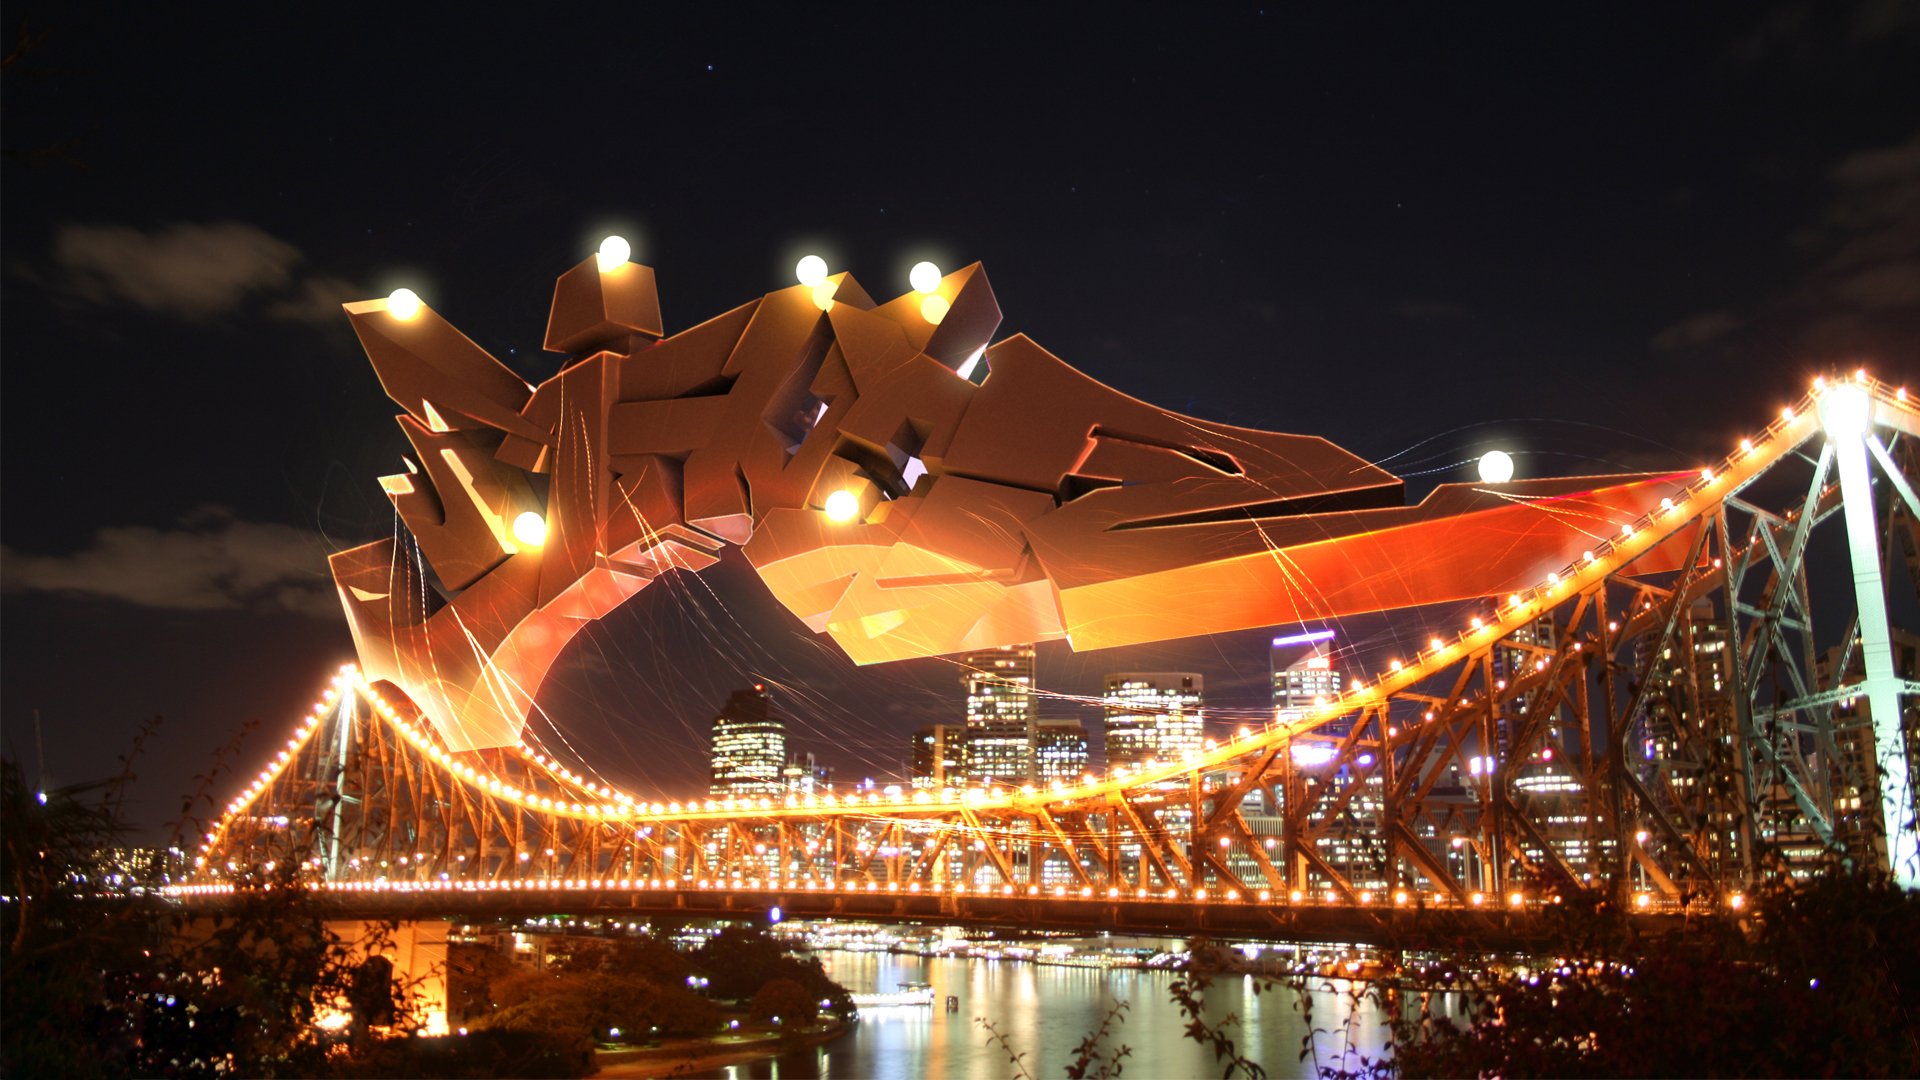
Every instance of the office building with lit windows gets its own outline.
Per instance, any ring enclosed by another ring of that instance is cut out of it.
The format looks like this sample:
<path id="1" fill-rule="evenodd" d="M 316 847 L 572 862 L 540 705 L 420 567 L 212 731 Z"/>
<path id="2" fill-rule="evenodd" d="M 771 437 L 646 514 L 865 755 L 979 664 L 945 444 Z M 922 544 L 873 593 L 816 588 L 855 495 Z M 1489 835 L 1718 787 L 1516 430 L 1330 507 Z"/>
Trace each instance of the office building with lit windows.
<path id="1" fill-rule="evenodd" d="M 1311 797 L 1308 820 L 1319 835 L 1315 853 L 1357 889 L 1385 888 L 1384 850 L 1377 837 L 1384 809 L 1384 785 L 1370 755 L 1362 755 L 1354 766 L 1334 764 L 1334 746 L 1348 732 L 1350 720 L 1339 720 L 1316 729 L 1315 738 L 1295 744 L 1291 757 L 1301 791 Z M 1275 723 L 1286 724 L 1304 719 L 1314 707 L 1339 695 L 1342 673 L 1332 650 L 1333 630 L 1317 630 L 1273 638 L 1270 648 L 1273 704 Z M 1312 869 L 1307 878 L 1315 886 L 1326 884 L 1324 875 Z M 1346 791 L 1357 782 L 1361 787 L 1349 795 Z M 1258 807 L 1248 812 L 1250 816 L 1267 808 Z"/>
<path id="2" fill-rule="evenodd" d="M 934 724 L 917 729 L 912 736 L 909 769 L 912 787 L 935 789 L 963 784 L 962 766 L 967 728 L 962 724 Z"/>
<path id="3" fill-rule="evenodd" d="M 1491 654 L 1491 667 L 1496 693 L 1502 694 L 1495 736 L 1497 745 L 1480 754 L 1482 771 L 1491 779 L 1505 769 L 1513 774 L 1512 795 L 1557 855 L 1580 880 L 1592 882 L 1617 842 L 1588 817 L 1586 788 L 1571 765 L 1592 750 L 1581 745 L 1581 733 L 1558 706 L 1538 721 L 1543 727 L 1524 756 L 1516 756 L 1514 740 L 1533 718 L 1527 713 L 1543 696 L 1533 692 L 1531 681 L 1553 665 L 1558 650 L 1557 622 L 1549 612 L 1513 630 Z M 1521 838 L 1521 848 L 1537 863 L 1547 856 L 1530 838 Z M 1468 782 L 1480 784 L 1470 767 Z"/>
<path id="4" fill-rule="evenodd" d="M 751 689 L 735 691 L 714 720 L 712 730 L 710 793 L 716 795 L 777 795 L 785 790 L 787 758 L 785 722 L 774 715 L 764 684 L 755 684 Z"/>
<path id="5" fill-rule="evenodd" d="M 783 769 L 783 787 L 788 793 L 800 795 L 825 794 L 831 790 L 832 767 L 820 763 L 813 751 L 790 753 Z"/>
<path id="6" fill-rule="evenodd" d="M 1881 768 L 1879 759 L 1882 755 L 1905 753 L 1910 777 L 1917 775 L 1913 766 L 1920 765 L 1920 697 L 1901 695 L 1903 747 L 1877 747 L 1870 699 L 1864 693 L 1844 698 L 1835 704 L 1832 719 L 1833 753 L 1827 767 L 1836 808 L 1835 838 L 1857 862 L 1885 867 L 1887 859 L 1881 804 Z M 1816 678 L 1821 689 L 1839 689 L 1864 682 L 1864 655 L 1857 641 L 1851 649 L 1831 648 L 1816 660 Z M 1898 625 L 1890 627 L 1895 676 L 1905 680 L 1920 679 L 1920 637 Z M 1911 785 L 1912 812 L 1920 815 L 1920 785 Z M 1840 670 L 1843 656 L 1848 661 L 1844 670 Z"/>
<path id="7" fill-rule="evenodd" d="M 1089 736 L 1084 726 L 1076 720 L 1040 721 L 1036 727 L 1035 748 L 1037 779 L 1043 786 L 1058 782 L 1068 784 L 1079 782 L 1089 769 Z"/>
<path id="8" fill-rule="evenodd" d="M 966 692 L 966 736 L 962 770 L 968 782 L 1022 786 L 1036 780 L 1035 742 L 1037 713 L 1034 686 L 1036 650 L 1029 644 L 977 651 L 961 657 L 962 682 Z"/>
<path id="9" fill-rule="evenodd" d="M 1271 641 L 1270 668 L 1275 721 L 1286 722 L 1303 718 L 1312 706 L 1336 696 L 1340 690 L 1340 673 L 1331 655 L 1331 642 L 1335 634 L 1330 629 L 1276 637 Z"/>
<path id="10" fill-rule="evenodd" d="M 1188 672 L 1126 672 L 1106 675 L 1102 704 L 1104 713 L 1104 748 L 1108 770 L 1121 765 L 1136 767 L 1156 762 L 1173 762 L 1200 751 L 1203 744 L 1204 676 Z"/>
<path id="11" fill-rule="evenodd" d="M 1659 656 L 1650 658 L 1646 652 L 1657 643 L 1652 635 L 1643 636 L 1636 645 L 1637 666 L 1647 671 L 1651 688 L 1635 721 L 1640 760 L 1635 763 L 1663 811 L 1690 822 L 1705 842 L 1700 853 L 1716 871 L 1735 873 L 1752 854 L 1742 848 L 1739 826 L 1742 781 L 1724 743 L 1737 730 L 1729 626 L 1708 598 L 1696 601 Z"/>

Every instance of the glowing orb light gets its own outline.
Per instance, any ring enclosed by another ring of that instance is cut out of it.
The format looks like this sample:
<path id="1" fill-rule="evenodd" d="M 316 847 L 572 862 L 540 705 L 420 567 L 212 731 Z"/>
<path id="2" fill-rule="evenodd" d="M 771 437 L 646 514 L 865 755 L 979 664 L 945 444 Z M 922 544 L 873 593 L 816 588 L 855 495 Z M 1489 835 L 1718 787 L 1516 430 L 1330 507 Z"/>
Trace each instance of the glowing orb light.
<path id="1" fill-rule="evenodd" d="M 512 531 L 515 539 L 524 547 L 535 548 L 542 546 L 547 534 L 547 524 L 542 515 L 529 511 L 521 514 L 513 521 Z"/>
<path id="2" fill-rule="evenodd" d="M 388 312 L 396 318 L 404 321 L 413 319 L 423 307 L 422 301 L 411 289 L 401 288 L 393 291 L 388 298 Z"/>
<path id="3" fill-rule="evenodd" d="M 1817 407 L 1822 425 L 1831 438 L 1857 438 L 1865 434 L 1871 425 L 1871 398 L 1866 390 L 1856 385 L 1838 385 L 1822 394 Z"/>
<path id="4" fill-rule="evenodd" d="M 945 298 L 935 294 L 924 296 L 920 306 L 922 317 L 930 324 L 938 325 L 946 316 L 950 309 L 950 304 Z"/>
<path id="5" fill-rule="evenodd" d="M 630 243 L 623 237 L 613 235 L 605 238 L 600 245 L 596 254 L 599 270 L 603 273 L 611 272 L 626 264 L 630 259 L 632 252 Z"/>
<path id="6" fill-rule="evenodd" d="M 833 299 L 837 291 L 837 283 L 830 280 L 824 280 L 812 286 L 812 298 L 815 305 L 823 311 L 831 310 Z"/>
<path id="7" fill-rule="evenodd" d="M 1487 453 L 1478 460 L 1478 472 L 1483 483 L 1500 484 L 1508 482 L 1513 478 L 1515 470 L 1513 460 L 1509 454 L 1498 449 Z"/>
<path id="8" fill-rule="evenodd" d="M 837 523 L 846 523 L 852 521 L 859 516 L 861 508 L 859 499 L 852 491 L 841 489 L 829 495 L 824 504 L 824 509 L 829 519 Z"/>
<path id="9" fill-rule="evenodd" d="M 828 274 L 828 266 L 824 259 L 817 255 L 810 254 L 801 258 L 796 265 L 795 272 L 797 280 L 800 284 L 812 287 L 817 286 L 824 282 Z"/>
<path id="10" fill-rule="evenodd" d="M 939 285 L 942 275 L 937 265 L 928 261 L 922 261 L 912 267 L 909 274 L 910 285 L 916 291 L 923 293 L 932 293 Z"/>

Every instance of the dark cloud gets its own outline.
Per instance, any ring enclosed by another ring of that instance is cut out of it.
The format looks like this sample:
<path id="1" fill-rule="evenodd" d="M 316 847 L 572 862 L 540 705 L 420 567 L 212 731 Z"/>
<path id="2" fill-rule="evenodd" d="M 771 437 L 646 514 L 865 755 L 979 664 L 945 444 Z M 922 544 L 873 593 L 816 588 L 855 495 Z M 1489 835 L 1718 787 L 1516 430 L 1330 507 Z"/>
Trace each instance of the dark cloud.
<path id="1" fill-rule="evenodd" d="M 1721 310 L 1702 313 L 1682 320 L 1664 329 L 1654 336 L 1651 343 L 1655 349 L 1667 351 L 1697 347 L 1721 338 L 1741 325 L 1741 319 L 1730 311 Z"/>
<path id="2" fill-rule="evenodd" d="M 1857 39 L 1875 40 L 1913 33 L 1920 28 L 1920 7 L 1907 0 L 1865 0 L 1854 8 L 1849 23 L 1849 32 Z"/>
<path id="3" fill-rule="evenodd" d="M 99 597 L 160 609 L 203 611 L 231 609 L 284 610 L 333 620 L 341 616 L 324 562 L 330 547 L 319 534 L 285 525 L 242 521 L 221 507 L 205 507 L 187 516 L 171 529 L 129 526 L 101 528 L 83 549 L 64 555 L 31 554 L 0 546 L 0 586 L 9 591 L 38 591 Z"/>
<path id="4" fill-rule="evenodd" d="M 319 321 L 339 318 L 338 303 L 353 294 L 351 285 L 334 276 L 301 276 L 303 256 L 297 247 L 249 223 L 229 221 L 205 223 L 176 223 L 146 231 L 123 225 L 67 224 L 56 230 L 52 252 L 61 287 L 84 300 L 103 306 L 131 306 L 192 322 L 208 322 L 237 312 L 255 301 L 265 301 L 267 316 L 292 321 Z"/>
<path id="5" fill-rule="evenodd" d="M 1859 150 L 1838 160 L 1824 171 L 1826 193 L 1803 225 L 1790 235 L 1787 245 L 1800 262 L 1800 272 L 1768 296 L 1737 309 L 1720 308 L 1691 315 L 1661 330 L 1650 342 L 1657 351 L 1680 352 L 1714 346 L 1784 343 L 1815 360 L 1869 361 L 1900 355 L 1920 339 L 1920 137 L 1919 133 L 1898 144 Z"/>
<path id="6" fill-rule="evenodd" d="M 1816 314 L 1805 341 L 1815 349 L 1851 348 L 1873 343 L 1879 331 L 1900 315 L 1920 312 L 1920 134 L 1898 145 L 1859 152 L 1842 159 L 1828 171 L 1833 191 L 1815 226 L 1796 239 L 1800 246 L 1815 253 L 1819 261 L 1796 292 L 1795 302 Z"/>
<path id="7" fill-rule="evenodd" d="M 329 276 L 314 276 L 304 280 L 294 293 L 272 301 L 264 311 L 268 317 L 285 321 L 323 324 L 343 324 L 341 305 L 349 301 L 367 298 L 367 291 L 343 279 Z"/>
<path id="8" fill-rule="evenodd" d="M 1830 71 L 1858 62 L 1858 49 L 1881 44 L 1899 43 L 1920 33 L 1920 7 L 1909 0 L 1859 0 L 1849 3 L 1826 0 L 1795 0 L 1761 8 L 1749 30 L 1735 39 L 1729 52 L 1733 60 L 1744 67 L 1776 63 L 1805 72 Z"/>

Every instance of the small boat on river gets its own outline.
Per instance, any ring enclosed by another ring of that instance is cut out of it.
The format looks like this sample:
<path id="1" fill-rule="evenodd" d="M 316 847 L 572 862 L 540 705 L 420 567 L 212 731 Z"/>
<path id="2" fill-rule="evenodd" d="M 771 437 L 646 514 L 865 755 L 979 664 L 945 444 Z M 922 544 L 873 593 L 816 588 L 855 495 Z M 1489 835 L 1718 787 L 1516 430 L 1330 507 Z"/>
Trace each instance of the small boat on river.
<path id="1" fill-rule="evenodd" d="M 895 991 L 870 993 L 853 993 L 851 997 L 855 1006 L 861 1009 L 888 1007 L 931 1007 L 935 1002 L 936 996 L 931 984 L 909 982 L 899 984 Z"/>

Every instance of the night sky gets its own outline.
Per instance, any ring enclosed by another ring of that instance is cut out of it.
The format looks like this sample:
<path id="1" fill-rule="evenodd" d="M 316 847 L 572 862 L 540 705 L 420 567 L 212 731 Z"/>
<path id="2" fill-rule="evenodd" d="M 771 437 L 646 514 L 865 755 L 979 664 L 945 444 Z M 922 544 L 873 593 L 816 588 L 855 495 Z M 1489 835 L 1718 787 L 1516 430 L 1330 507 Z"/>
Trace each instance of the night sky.
<path id="1" fill-rule="evenodd" d="M 217 748 L 258 719 L 241 762 L 258 761 L 351 650 L 323 557 L 394 528 L 377 476 L 397 469 L 404 441 L 337 304 L 406 286 L 532 382 L 558 368 L 540 348 L 553 279 L 618 231 L 657 272 L 669 333 L 790 283 L 797 255 L 816 250 L 882 298 L 902 292 L 912 262 L 986 263 L 1006 322 L 1102 382 L 1180 412 L 1247 426 L 1324 435 L 1406 477 L 1414 498 L 1496 446 L 1513 452 L 1523 477 L 1687 466 L 1718 457 L 1823 369 L 1862 362 L 1895 379 L 1920 369 L 1920 4 L 1869 2 L 1492 8 L 1475 5 L 1092 7 L 1056 14 L 968 5 L 896 5 L 865 18 L 841 6 L 623 5 L 601 18 L 525 6 L 504 19 L 335 12 L 297 21 L 267 7 L 10 5 L 5 80 L 0 559 L 0 713 L 7 751 L 36 771 L 35 710 L 51 784 L 111 774 L 145 720 L 165 717 L 136 764 L 133 817 L 156 836 Z M 737 557 L 698 578 L 665 579 L 580 637 L 541 696 L 562 740 L 622 787 L 684 794 L 700 782 L 710 710 L 747 679 L 769 680 L 807 747 L 851 777 L 896 772 L 911 728 L 961 715 L 956 669 L 941 659 L 859 670 L 784 613 Z M 1196 669 L 1226 717 L 1265 701 L 1266 634 L 1254 633 L 1081 655 L 1043 648 L 1042 687 L 1084 695 L 1110 670 Z M 1343 626 L 1346 646 L 1365 652 L 1421 633 L 1422 612 Z M 1064 697 L 1043 712 L 1094 719 Z"/>

